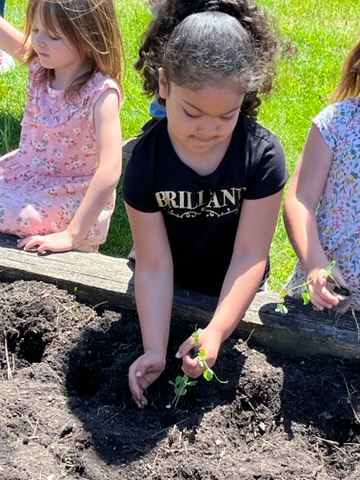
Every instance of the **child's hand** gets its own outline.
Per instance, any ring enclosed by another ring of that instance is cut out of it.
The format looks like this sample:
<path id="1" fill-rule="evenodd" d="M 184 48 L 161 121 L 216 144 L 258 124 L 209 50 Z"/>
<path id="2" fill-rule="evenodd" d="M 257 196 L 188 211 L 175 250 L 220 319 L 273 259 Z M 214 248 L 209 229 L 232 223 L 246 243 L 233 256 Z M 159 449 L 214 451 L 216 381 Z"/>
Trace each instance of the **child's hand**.
<path id="1" fill-rule="evenodd" d="M 32 235 L 20 240 L 18 243 L 18 248 L 24 248 L 25 251 L 29 251 L 34 250 L 40 253 L 44 253 L 48 251 L 55 252 L 63 252 L 75 249 L 75 245 L 73 236 L 66 231 L 44 235 Z"/>
<path id="2" fill-rule="evenodd" d="M 144 396 L 144 392 L 161 374 L 165 368 L 165 358 L 157 352 L 153 350 L 147 351 L 133 362 L 129 369 L 129 387 L 135 402 L 140 409 L 144 407 L 148 404 L 146 397 Z"/>
<path id="3" fill-rule="evenodd" d="M 196 346 L 197 351 L 202 349 L 206 351 L 206 362 L 209 368 L 215 364 L 221 344 L 221 338 L 218 331 L 212 330 L 208 327 L 201 331 L 199 342 Z M 196 378 L 202 375 L 206 368 L 205 366 L 200 366 L 197 358 L 193 358 L 190 353 L 194 348 L 194 339 L 191 335 L 179 348 L 176 357 L 184 359 L 182 369 L 186 375 L 192 378 Z"/>
<path id="4" fill-rule="evenodd" d="M 329 279 L 326 275 L 326 271 L 322 269 L 316 272 L 312 272 L 308 277 L 314 279 L 308 284 L 308 289 L 311 302 L 318 310 L 322 310 L 326 308 L 330 309 L 335 306 L 338 305 L 339 301 L 328 289 L 328 283 Z"/>

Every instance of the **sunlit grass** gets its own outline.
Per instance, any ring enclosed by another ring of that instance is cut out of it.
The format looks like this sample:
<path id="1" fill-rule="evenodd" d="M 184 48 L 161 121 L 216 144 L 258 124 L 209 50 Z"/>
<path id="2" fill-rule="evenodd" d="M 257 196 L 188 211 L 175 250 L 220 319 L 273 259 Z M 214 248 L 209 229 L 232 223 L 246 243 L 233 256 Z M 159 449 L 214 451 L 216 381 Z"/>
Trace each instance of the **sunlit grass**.
<path id="1" fill-rule="evenodd" d="M 297 0 L 258 0 L 259 4 L 268 11 L 269 16 L 282 37 L 293 45 L 297 52 L 290 58 L 283 58 L 279 65 L 277 79 L 273 93 L 269 99 L 264 99 L 259 119 L 262 124 L 278 135 L 285 150 L 289 172 L 292 173 L 304 143 L 311 124 L 311 119 L 327 104 L 327 97 L 334 87 L 339 78 L 342 64 L 348 50 L 359 39 L 358 0 L 308 0 L 304 3 Z M 126 94 L 121 114 L 121 119 L 124 139 L 130 138 L 138 133 L 143 125 L 149 118 L 149 99 L 142 94 L 142 79 L 132 68 L 137 56 L 141 37 L 152 15 L 145 0 L 116 0 L 118 16 L 125 43 L 127 69 L 124 84 Z M 21 67 L 0 77 L 0 154 L 17 147 L 19 139 L 20 126 L 26 95 L 27 70 Z M 284 229 L 282 220 L 280 217 L 271 251 L 271 287 L 276 290 L 280 290 L 295 262 L 295 256 Z M 103 253 L 125 257 L 131 245 L 131 236 L 123 204 L 120 184 L 117 206 L 112 222 L 107 243 L 102 248 Z M 23 28 L 25 11 L 27 2 L 22 0 L 11 0 L 7 18 L 19 28 Z"/>
<path id="2" fill-rule="evenodd" d="M 358 15 L 354 14 L 358 6 L 357 0 L 345 0 L 341 2 L 334 0 L 309 0 L 303 3 L 296 0 L 259 0 L 258 3 L 266 9 L 284 39 L 290 42 L 297 51 L 291 58 L 284 58 L 279 64 L 277 79 L 273 93 L 269 100 L 265 100 L 261 108 L 259 121 L 278 135 L 285 150 L 289 172 L 292 174 L 310 128 L 312 118 L 324 108 L 328 101 L 328 96 L 334 88 L 339 79 L 343 62 L 347 52 L 359 39 Z M 285 231 L 282 218 L 280 218 L 271 250 L 271 289 L 280 290 L 295 264 L 296 258 Z"/>

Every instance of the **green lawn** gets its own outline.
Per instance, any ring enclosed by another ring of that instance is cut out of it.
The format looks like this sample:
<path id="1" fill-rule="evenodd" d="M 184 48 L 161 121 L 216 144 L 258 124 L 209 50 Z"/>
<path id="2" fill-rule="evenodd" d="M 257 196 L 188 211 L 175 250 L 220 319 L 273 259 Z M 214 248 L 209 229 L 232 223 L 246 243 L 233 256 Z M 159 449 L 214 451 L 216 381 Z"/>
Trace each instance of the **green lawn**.
<path id="1" fill-rule="evenodd" d="M 292 173 L 310 127 L 311 119 L 327 104 L 327 96 L 334 87 L 339 77 L 344 57 L 353 44 L 358 41 L 358 0 L 308 0 L 304 3 L 297 0 L 258 0 L 259 5 L 266 9 L 273 24 L 280 34 L 295 47 L 297 53 L 290 58 L 283 58 L 279 65 L 277 81 L 272 96 L 263 101 L 259 121 L 278 135 L 285 149 L 289 171 Z M 138 52 L 140 38 L 151 16 L 145 0 L 115 0 L 126 49 L 127 67 L 124 85 L 126 94 L 121 116 L 124 139 L 129 138 L 138 133 L 141 127 L 148 119 L 149 99 L 143 95 L 141 77 L 131 69 Z M 18 143 L 21 119 L 25 102 L 27 74 L 26 68 L 20 67 L 0 77 L 0 154 L 16 147 Z M 290 245 L 280 219 L 271 250 L 272 267 L 271 284 L 273 289 L 279 290 L 289 274 L 295 261 L 295 255 Z M 103 253 L 119 256 L 125 256 L 131 246 L 131 237 L 122 201 L 120 184 L 117 210 L 113 219 L 107 243 L 102 248 Z M 27 2 L 22 0 L 9 0 L 7 18 L 19 28 L 23 28 L 25 10 Z"/>
<path id="2" fill-rule="evenodd" d="M 354 12 L 358 9 L 358 0 L 308 0 L 304 3 L 297 0 L 259 0 L 258 4 L 266 8 L 282 36 L 291 42 L 297 49 L 297 54 L 280 62 L 276 85 L 270 100 L 264 102 L 260 114 L 259 121 L 278 135 L 285 150 L 289 172 L 293 172 L 311 124 L 311 120 L 327 103 L 327 97 L 332 91 L 339 79 L 343 62 L 348 51 L 359 39 L 358 15 Z M 271 287 L 279 291 L 291 271 L 296 259 L 280 218 L 271 250 Z"/>

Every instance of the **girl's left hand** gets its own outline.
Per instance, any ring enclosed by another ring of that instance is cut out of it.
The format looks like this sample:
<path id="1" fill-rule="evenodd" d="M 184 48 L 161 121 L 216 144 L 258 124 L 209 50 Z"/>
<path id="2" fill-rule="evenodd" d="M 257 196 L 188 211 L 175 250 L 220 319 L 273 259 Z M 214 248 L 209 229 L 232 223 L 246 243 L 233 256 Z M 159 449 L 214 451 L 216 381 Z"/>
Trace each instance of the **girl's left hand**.
<path id="1" fill-rule="evenodd" d="M 29 236 L 20 240 L 17 245 L 20 248 L 22 248 L 26 251 L 36 251 L 39 253 L 44 253 L 48 251 L 55 252 L 63 252 L 72 250 L 76 247 L 73 236 L 65 230 L 61 232 L 44 235 L 35 235 Z"/>
<path id="2" fill-rule="evenodd" d="M 199 342 L 196 346 L 196 350 L 206 350 L 206 362 L 209 368 L 215 364 L 221 344 L 221 337 L 219 332 L 207 328 L 202 330 L 200 335 Z M 201 367 L 197 358 L 193 358 L 190 353 L 194 348 L 194 339 L 191 335 L 179 348 L 176 357 L 184 359 L 182 369 L 186 375 L 192 378 L 196 378 L 202 375 L 206 368 L 207 367 Z"/>

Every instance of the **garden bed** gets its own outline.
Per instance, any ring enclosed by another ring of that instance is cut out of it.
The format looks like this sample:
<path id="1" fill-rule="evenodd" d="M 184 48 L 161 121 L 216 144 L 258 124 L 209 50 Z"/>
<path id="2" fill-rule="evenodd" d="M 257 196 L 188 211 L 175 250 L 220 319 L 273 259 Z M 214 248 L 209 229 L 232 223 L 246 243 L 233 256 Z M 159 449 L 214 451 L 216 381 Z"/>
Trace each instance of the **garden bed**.
<path id="1" fill-rule="evenodd" d="M 265 479 L 290 480 L 358 480 L 360 476 L 360 371 L 358 360 L 329 356 L 286 356 L 263 349 L 254 349 L 251 342 L 232 337 L 225 342 L 215 369 L 220 378 L 228 380 L 226 384 L 201 380 L 180 400 L 177 409 L 172 405 L 173 391 L 169 381 L 180 373 L 180 362 L 174 358 L 177 347 L 197 326 L 174 317 L 166 371 L 148 391 L 149 405 L 142 411 L 135 406 L 127 387 L 127 371 L 130 364 L 141 352 L 141 341 L 136 313 L 132 310 L 115 311 L 103 306 L 94 307 L 79 301 L 75 295 L 50 284 L 31 280 L 0 283 L 0 357 L 2 372 L 0 395 L 0 475 L 3 480 L 54 480 L 58 479 L 119 480 L 149 479 L 230 480 Z"/>

